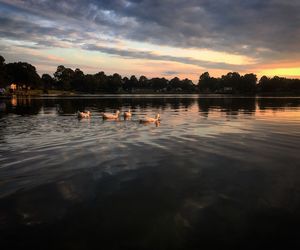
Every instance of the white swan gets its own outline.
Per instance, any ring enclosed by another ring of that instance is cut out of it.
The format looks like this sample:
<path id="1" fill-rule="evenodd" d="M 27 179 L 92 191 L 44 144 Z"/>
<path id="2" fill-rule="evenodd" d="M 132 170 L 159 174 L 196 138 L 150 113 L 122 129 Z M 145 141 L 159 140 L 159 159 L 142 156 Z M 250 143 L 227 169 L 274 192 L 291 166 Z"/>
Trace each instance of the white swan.
<path id="1" fill-rule="evenodd" d="M 109 113 L 102 113 L 103 120 L 104 119 L 118 119 L 119 118 L 119 114 L 120 112 L 118 109 L 115 114 Z"/>
<path id="2" fill-rule="evenodd" d="M 158 114 L 154 117 L 156 118 L 146 117 L 144 118 L 139 120 L 141 124 L 142 123 L 146 123 L 159 122 L 160 120 L 160 115 Z"/>
<path id="3" fill-rule="evenodd" d="M 77 113 L 77 117 L 80 118 L 90 118 L 91 116 L 91 115 L 90 111 L 84 112 L 82 112 L 78 111 Z"/>
<path id="4" fill-rule="evenodd" d="M 132 115 L 130 108 L 129 110 L 124 112 L 124 117 L 127 118 L 131 117 Z"/>

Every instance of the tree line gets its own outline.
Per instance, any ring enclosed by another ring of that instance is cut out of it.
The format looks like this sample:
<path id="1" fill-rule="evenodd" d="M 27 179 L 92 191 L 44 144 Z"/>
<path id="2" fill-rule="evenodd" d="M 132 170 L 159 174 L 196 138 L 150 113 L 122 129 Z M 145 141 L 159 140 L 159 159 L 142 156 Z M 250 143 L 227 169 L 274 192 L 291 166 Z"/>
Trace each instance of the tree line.
<path id="1" fill-rule="evenodd" d="M 271 78 L 266 76 L 262 76 L 258 82 L 258 80 L 256 75 L 252 73 L 248 74 L 242 75 L 236 72 L 230 72 L 218 78 L 211 77 L 207 71 L 201 75 L 198 83 L 199 91 L 203 93 L 223 93 L 244 94 L 267 93 L 291 93 L 300 94 L 300 79 L 290 79 L 282 77 L 275 76 Z"/>
<path id="2" fill-rule="evenodd" d="M 25 86 L 34 89 L 43 89 L 45 93 L 52 90 L 75 91 L 89 93 L 150 93 L 155 92 L 162 93 L 166 92 L 185 93 L 221 93 L 244 94 L 266 93 L 275 92 L 287 92 L 300 93 L 300 79 L 289 79 L 277 76 L 270 78 L 264 76 L 258 81 L 257 76 L 253 73 L 242 75 L 236 72 L 230 72 L 218 78 L 211 77 L 207 71 L 201 75 L 197 84 L 195 84 L 188 78 L 182 80 L 176 77 L 170 80 L 163 77 L 161 78 L 157 77 L 149 79 L 145 76 L 140 76 L 138 79 L 134 74 L 129 78 L 116 73 L 112 75 L 107 75 L 102 71 L 95 74 L 86 74 L 78 68 L 74 70 L 63 65 L 59 65 L 53 75 L 44 74 L 40 77 L 34 66 L 28 63 L 24 62 L 5 63 L 5 59 L 0 54 L 0 89 L 14 82 L 18 86 Z"/>

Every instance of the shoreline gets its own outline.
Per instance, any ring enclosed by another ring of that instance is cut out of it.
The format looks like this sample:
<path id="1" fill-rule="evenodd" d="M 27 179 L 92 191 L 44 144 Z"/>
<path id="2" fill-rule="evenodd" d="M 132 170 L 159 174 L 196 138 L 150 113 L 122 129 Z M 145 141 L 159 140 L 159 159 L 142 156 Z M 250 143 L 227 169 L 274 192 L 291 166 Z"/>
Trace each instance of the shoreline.
<path id="1" fill-rule="evenodd" d="M 175 96 L 173 97 L 184 96 L 193 96 L 213 98 L 265 98 L 272 97 L 277 98 L 283 97 L 281 98 L 287 97 L 300 98 L 300 93 L 276 92 L 261 93 L 249 94 L 243 94 L 221 93 L 190 93 L 192 92 L 186 93 L 171 92 L 159 93 L 155 92 L 151 93 L 91 93 L 78 92 L 66 91 L 54 91 L 51 93 L 46 94 L 39 90 L 35 90 L 24 93 L 19 93 L 4 95 L 0 95 L 0 99 L 23 98 L 68 98 L 103 97 L 140 97 L 138 96 L 145 97 L 170 97 Z"/>
<path id="2" fill-rule="evenodd" d="M 0 96 L 0 100 L 10 100 L 14 98 L 19 99 L 28 99 L 26 98 L 35 99 L 85 99 L 108 98 L 188 98 L 192 97 L 197 98 L 214 98 L 219 99 L 217 98 L 239 99 L 237 98 L 243 99 L 247 99 L 256 98 L 260 99 L 275 98 L 300 98 L 300 95 L 255 95 L 251 96 L 239 95 L 220 95 L 186 94 L 175 94 L 163 95 L 141 94 L 136 95 L 120 94 L 92 94 L 88 95 L 75 95 L 69 96 L 53 95 L 41 95 L 15 96 L 6 97 Z"/>

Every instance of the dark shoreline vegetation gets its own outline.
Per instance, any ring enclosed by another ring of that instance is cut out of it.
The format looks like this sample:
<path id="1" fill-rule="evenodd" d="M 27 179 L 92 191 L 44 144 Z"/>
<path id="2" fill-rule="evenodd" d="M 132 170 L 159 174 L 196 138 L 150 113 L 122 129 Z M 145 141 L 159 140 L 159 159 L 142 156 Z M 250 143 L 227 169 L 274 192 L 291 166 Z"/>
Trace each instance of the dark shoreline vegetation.
<path id="1" fill-rule="evenodd" d="M 0 55 L 0 97 L 12 95 L 10 94 L 25 95 L 32 95 L 53 94 L 62 95 L 91 94 L 166 94 L 170 93 L 183 94 L 197 93 L 204 94 L 209 94 L 266 95 L 300 95 L 300 79 L 291 79 L 275 76 L 271 78 L 264 76 L 258 80 L 256 75 L 252 73 L 243 75 L 236 72 L 230 72 L 218 78 L 211 77 L 207 71 L 201 75 L 197 84 L 195 84 L 189 79 L 180 80 L 177 76 L 170 80 L 157 77 L 149 79 L 144 76 L 137 77 L 133 75 L 130 78 L 122 76 L 116 73 L 112 75 L 107 75 L 102 71 L 95 74 L 85 74 L 78 68 L 73 70 L 62 65 L 58 66 L 56 71 L 52 76 L 48 74 L 43 74 L 41 78 L 33 65 L 25 62 L 5 63 L 5 59 Z M 15 84 L 15 90 L 11 90 L 11 84 Z"/>

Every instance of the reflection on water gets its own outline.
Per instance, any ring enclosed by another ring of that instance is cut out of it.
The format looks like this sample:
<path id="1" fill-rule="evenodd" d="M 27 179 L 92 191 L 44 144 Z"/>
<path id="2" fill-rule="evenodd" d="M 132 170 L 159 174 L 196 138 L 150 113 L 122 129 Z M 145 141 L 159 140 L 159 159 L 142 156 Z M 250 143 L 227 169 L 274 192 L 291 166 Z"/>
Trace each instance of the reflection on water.
<path id="1" fill-rule="evenodd" d="M 300 245 L 300 172 L 299 167 L 300 129 L 300 98 L 200 98 L 196 96 L 141 96 L 135 98 L 117 97 L 60 99 L 50 98 L 0 100 L 0 245 L 10 249 L 26 247 L 48 249 L 190 249 L 230 247 L 234 249 L 281 248 L 297 249 Z M 131 108 L 133 115 L 130 120 L 102 121 L 101 112 L 125 111 Z M 160 126 L 139 124 L 139 117 L 153 116 L 157 113 L 161 114 Z M 78 120 L 75 113 L 79 110 L 89 110 L 93 113 L 91 119 Z"/>

